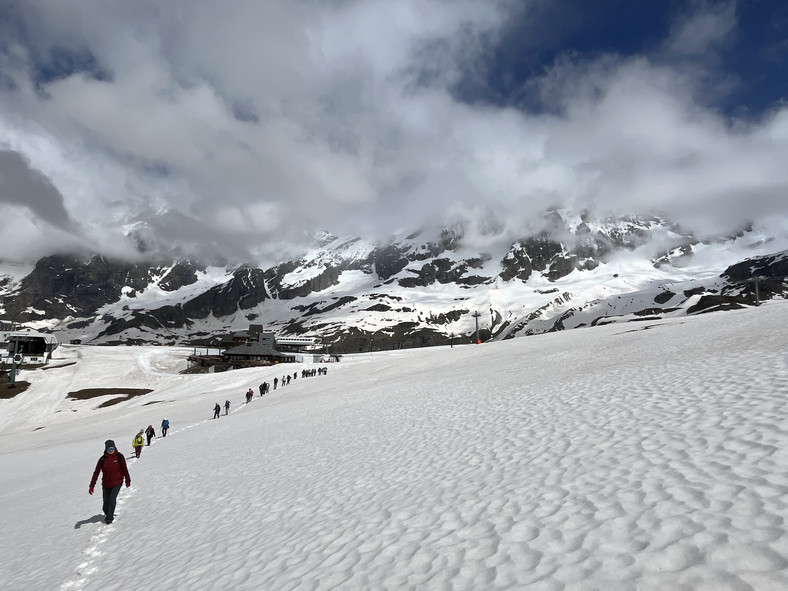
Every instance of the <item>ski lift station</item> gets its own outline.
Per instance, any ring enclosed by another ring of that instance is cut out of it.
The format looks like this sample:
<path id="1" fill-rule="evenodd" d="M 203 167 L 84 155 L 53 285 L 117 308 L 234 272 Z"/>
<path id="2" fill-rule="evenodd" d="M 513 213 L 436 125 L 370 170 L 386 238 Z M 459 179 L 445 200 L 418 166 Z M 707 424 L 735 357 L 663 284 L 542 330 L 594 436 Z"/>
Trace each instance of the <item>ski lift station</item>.
<path id="1" fill-rule="evenodd" d="M 52 353 L 59 345 L 56 337 L 52 334 L 42 333 L 24 329 L 20 329 L 11 325 L 0 324 L 0 362 L 9 364 L 24 365 L 42 365 L 48 362 Z"/>

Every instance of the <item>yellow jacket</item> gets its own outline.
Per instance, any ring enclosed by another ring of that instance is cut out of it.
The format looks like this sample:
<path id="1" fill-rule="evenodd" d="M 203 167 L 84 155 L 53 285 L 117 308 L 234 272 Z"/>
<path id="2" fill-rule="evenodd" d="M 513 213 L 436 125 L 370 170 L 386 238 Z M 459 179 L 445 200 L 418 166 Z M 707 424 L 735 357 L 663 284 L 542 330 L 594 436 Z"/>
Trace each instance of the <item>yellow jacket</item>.
<path id="1" fill-rule="evenodd" d="M 142 435 L 138 434 L 134 438 L 132 443 L 133 447 L 144 446 L 144 438 Z"/>

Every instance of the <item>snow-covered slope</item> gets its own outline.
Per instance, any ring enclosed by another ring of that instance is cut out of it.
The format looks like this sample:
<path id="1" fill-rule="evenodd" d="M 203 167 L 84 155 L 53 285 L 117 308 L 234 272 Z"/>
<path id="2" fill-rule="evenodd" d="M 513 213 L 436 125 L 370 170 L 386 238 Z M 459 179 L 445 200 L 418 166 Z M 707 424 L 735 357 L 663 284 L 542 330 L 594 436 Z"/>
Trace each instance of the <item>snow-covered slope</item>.
<path id="1" fill-rule="evenodd" d="M 747 277 L 721 277 L 731 265 L 777 252 L 788 245 L 751 227 L 733 236 L 702 240 L 659 218 L 591 219 L 554 211 L 544 221 L 544 229 L 512 242 L 495 237 L 470 235 L 462 226 L 399 235 L 384 244 L 323 234 L 298 260 L 285 261 L 272 268 L 199 266 L 185 260 L 157 265 L 118 263 L 95 257 L 87 262 L 61 257 L 42 259 L 28 275 L 9 277 L 0 288 L 6 319 L 24 321 L 33 328 L 57 331 L 62 342 L 74 339 L 94 343 L 126 343 L 209 344 L 225 332 L 246 329 L 252 321 L 278 333 L 317 336 L 338 352 L 396 349 L 476 340 L 477 320 L 481 340 L 499 339 L 598 324 L 754 304 L 753 288 L 746 285 Z M 788 288 L 786 275 L 779 266 L 772 269 L 766 299 L 784 294 Z"/>
<path id="2" fill-rule="evenodd" d="M 0 499 L 4 512 L 0 551 L 0 579 L 6 589 L 156 590 L 515 589 L 590 591 L 596 589 L 784 590 L 788 585 L 788 528 L 786 524 L 788 437 L 784 419 L 788 410 L 788 302 L 775 300 L 758 307 L 715 314 L 575 330 L 485 344 L 348 355 L 321 376 L 301 378 L 302 364 L 209 375 L 180 375 L 188 348 L 62 346 L 48 369 L 22 373 L 32 387 L 12 400 L 0 400 Z M 132 436 L 150 423 L 157 429 L 164 416 L 172 422 L 169 436 L 155 439 L 131 465 L 132 487 L 121 491 L 117 518 L 110 527 L 101 523 L 101 499 L 87 495 L 88 482 L 105 440 L 112 437 L 128 457 Z M 102 409 L 99 404 L 115 396 L 83 401 L 65 399 L 66 394 L 87 388 L 145 388 L 153 391 Z M 245 405 L 243 393 L 288 371 L 299 374 L 295 381 Z M 231 415 L 211 421 L 213 404 L 230 399 Z"/>

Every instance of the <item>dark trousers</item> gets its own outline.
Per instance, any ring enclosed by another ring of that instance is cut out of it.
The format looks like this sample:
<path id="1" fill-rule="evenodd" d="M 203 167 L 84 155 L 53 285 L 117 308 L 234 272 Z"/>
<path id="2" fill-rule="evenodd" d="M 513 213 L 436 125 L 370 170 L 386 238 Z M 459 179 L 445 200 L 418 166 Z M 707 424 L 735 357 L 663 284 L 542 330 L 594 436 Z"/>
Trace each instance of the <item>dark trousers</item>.
<path id="1" fill-rule="evenodd" d="M 111 488 L 102 487 L 103 497 L 103 510 L 107 521 L 112 521 L 114 518 L 117 497 L 122 485 L 118 485 Z"/>
<path id="2" fill-rule="evenodd" d="M 149 446 L 151 442 L 152 437 L 153 437 L 152 435 L 148 435 L 147 438 L 147 445 Z"/>
<path id="3" fill-rule="evenodd" d="M 166 437 L 168 428 L 162 428 L 162 436 L 165 437 Z"/>

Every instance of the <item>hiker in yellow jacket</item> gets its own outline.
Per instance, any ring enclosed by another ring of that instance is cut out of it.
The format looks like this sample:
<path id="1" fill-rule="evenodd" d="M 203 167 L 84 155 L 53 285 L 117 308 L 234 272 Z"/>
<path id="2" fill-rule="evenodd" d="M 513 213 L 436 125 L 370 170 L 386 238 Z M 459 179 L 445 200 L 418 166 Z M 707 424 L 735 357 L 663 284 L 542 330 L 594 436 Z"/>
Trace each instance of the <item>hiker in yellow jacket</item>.
<path id="1" fill-rule="evenodd" d="M 144 430 L 140 430 L 138 434 L 134 438 L 132 444 L 135 450 L 136 458 L 139 458 L 143 447 L 145 442 L 144 435 Z"/>

